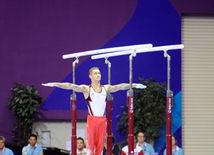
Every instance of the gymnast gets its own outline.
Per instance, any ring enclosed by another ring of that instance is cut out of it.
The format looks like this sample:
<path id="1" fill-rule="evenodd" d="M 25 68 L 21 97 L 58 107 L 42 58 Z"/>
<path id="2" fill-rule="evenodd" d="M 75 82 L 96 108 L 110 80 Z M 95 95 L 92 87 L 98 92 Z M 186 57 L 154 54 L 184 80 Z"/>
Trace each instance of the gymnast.
<path id="1" fill-rule="evenodd" d="M 91 80 L 91 84 L 89 85 L 78 85 L 70 83 L 60 83 L 54 82 L 50 83 L 42 84 L 43 86 L 58 87 L 64 89 L 71 89 L 75 91 L 76 92 L 82 92 L 84 95 L 87 105 L 88 109 L 87 126 L 86 128 L 87 132 L 86 145 L 87 143 L 87 154 L 90 155 L 94 155 L 94 151 L 96 155 L 101 155 L 103 148 L 105 139 L 107 122 L 106 124 L 106 115 L 105 113 L 106 109 L 107 93 L 110 93 L 115 92 L 121 90 L 126 90 L 130 88 L 130 84 L 122 83 L 117 85 L 111 86 L 113 85 L 101 85 L 100 83 L 101 77 L 101 73 L 98 67 L 94 67 L 89 70 L 89 77 Z M 132 86 L 134 88 L 138 88 L 142 89 L 146 87 L 145 85 L 133 83 Z"/>

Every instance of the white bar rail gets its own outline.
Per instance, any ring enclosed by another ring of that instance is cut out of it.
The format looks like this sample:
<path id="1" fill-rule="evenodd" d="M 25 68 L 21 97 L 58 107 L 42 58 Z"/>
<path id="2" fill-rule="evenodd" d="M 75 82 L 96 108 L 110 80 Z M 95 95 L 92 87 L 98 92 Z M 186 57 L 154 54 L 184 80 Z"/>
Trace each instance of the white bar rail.
<path id="1" fill-rule="evenodd" d="M 120 51 L 129 50 L 136 49 L 151 48 L 152 46 L 152 44 L 140 44 L 138 45 L 123 46 L 117 47 L 108 48 L 93 50 L 87 51 L 74 53 L 70 54 L 63 55 L 62 58 L 65 59 L 74 58 L 78 58 L 82 56 L 84 56 L 96 54 L 111 52 Z"/>
<path id="2" fill-rule="evenodd" d="M 152 47 L 146 48 L 136 49 L 134 52 L 137 53 L 155 52 L 156 51 L 165 51 L 179 49 L 183 49 L 184 47 L 184 45 L 182 44 L 178 44 L 180 45 L 174 45 L 162 46 Z M 96 59 L 105 58 L 117 56 L 132 54 L 132 52 L 133 54 L 133 50 L 126 50 L 128 51 L 115 52 L 106 54 L 102 54 L 96 55 L 91 56 L 91 59 Z"/>

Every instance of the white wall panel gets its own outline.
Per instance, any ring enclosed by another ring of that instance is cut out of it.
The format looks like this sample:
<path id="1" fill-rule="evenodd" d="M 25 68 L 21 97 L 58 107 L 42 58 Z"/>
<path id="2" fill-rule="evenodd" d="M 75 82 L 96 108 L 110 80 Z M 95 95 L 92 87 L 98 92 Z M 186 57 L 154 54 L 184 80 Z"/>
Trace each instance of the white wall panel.
<path id="1" fill-rule="evenodd" d="M 42 131 L 50 131 L 50 142 L 51 146 L 49 147 L 55 147 L 63 149 L 66 149 L 66 141 L 71 141 L 71 134 L 72 136 L 71 127 L 71 122 L 37 122 L 32 125 L 36 127 L 36 133 L 37 131 L 39 135 L 38 139 L 38 143 L 41 147 L 42 145 Z M 84 129 L 85 131 L 85 136 L 86 134 L 86 122 L 77 122 L 77 129 Z M 85 139 L 86 141 L 86 136 Z"/>
<path id="2" fill-rule="evenodd" d="M 182 51 L 182 146 L 185 155 L 191 155 L 214 154 L 214 102 L 213 104 L 214 98 L 214 17 L 182 17 L 182 42 L 185 47 Z"/>

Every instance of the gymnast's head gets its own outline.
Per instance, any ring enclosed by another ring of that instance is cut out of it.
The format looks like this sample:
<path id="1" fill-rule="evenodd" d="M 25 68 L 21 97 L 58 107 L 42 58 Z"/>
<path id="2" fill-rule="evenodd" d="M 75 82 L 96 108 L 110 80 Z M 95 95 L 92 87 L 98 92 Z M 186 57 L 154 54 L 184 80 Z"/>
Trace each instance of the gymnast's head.
<path id="1" fill-rule="evenodd" d="M 93 81 L 100 81 L 101 79 L 101 73 L 98 67 L 93 67 L 89 70 L 88 74 L 89 72 L 89 78 Z"/>

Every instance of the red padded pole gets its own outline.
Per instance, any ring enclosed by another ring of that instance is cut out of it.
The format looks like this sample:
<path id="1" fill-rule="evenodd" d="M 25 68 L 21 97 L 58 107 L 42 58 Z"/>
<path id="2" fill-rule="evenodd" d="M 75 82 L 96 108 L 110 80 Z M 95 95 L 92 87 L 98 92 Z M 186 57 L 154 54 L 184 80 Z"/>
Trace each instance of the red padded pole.
<path id="1" fill-rule="evenodd" d="M 167 155 L 172 155 L 172 142 L 171 127 L 171 109 L 172 97 L 167 97 L 167 128 L 166 143 L 166 149 Z"/>
<path id="2" fill-rule="evenodd" d="M 72 135 L 71 140 L 72 144 L 71 149 L 72 147 L 72 155 L 76 155 L 77 153 L 77 147 L 76 138 L 77 140 L 76 131 L 76 100 L 72 100 L 71 103 L 72 101 Z"/>
<path id="3" fill-rule="evenodd" d="M 108 100 L 107 105 L 108 106 L 107 109 L 107 131 L 108 129 L 107 136 L 107 155 L 112 155 L 112 108 L 113 102 L 112 100 Z"/>
<path id="4" fill-rule="evenodd" d="M 134 136 L 133 127 L 134 129 L 133 124 L 134 124 L 133 117 L 133 96 L 129 96 L 129 130 L 128 141 L 128 145 L 129 155 L 134 155 Z"/>

